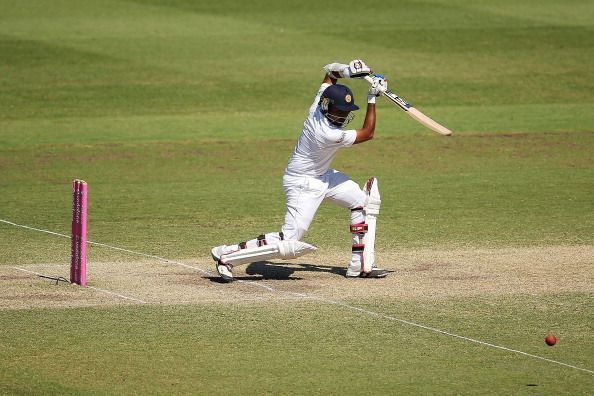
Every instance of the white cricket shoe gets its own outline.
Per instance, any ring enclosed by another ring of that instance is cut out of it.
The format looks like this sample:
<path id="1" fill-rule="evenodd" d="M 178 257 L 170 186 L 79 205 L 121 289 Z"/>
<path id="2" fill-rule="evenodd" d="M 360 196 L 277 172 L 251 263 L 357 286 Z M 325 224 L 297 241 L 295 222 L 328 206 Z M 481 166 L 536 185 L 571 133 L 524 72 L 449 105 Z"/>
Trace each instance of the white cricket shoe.
<path id="1" fill-rule="evenodd" d="M 222 246 L 218 246 L 211 249 L 211 255 L 214 261 L 219 261 L 221 257 L 224 252 L 224 249 L 228 246 L 224 245 L 220 245 Z"/>
<path id="2" fill-rule="evenodd" d="M 374 267 L 373 267 L 371 271 L 366 273 L 367 272 L 357 271 L 353 271 L 350 269 L 347 270 L 346 275 L 347 278 L 384 278 L 390 273 L 386 270 Z"/>
<path id="3" fill-rule="evenodd" d="M 232 265 L 223 263 L 221 260 L 226 245 L 222 245 L 211 249 L 211 256 L 215 262 L 215 266 L 218 273 L 222 279 L 226 282 L 232 282 L 234 279 L 232 272 Z"/>

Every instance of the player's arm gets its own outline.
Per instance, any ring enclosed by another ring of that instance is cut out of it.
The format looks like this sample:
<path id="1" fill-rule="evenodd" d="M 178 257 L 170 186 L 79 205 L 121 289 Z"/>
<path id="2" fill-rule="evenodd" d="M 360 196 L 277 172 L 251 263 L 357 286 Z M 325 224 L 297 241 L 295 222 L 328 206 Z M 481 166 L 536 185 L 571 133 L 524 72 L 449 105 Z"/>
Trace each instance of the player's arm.
<path id="1" fill-rule="evenodd" d="M 356 130 L 357 135 L 354 143 L 352 144 L 357 144 L 373 139 L 375 130 L 376 118 L 376 109 L 375 103 L 368 102 L 367 109 L 364 122 L 362 128 Z"/>
<path id="2" fill-rule="evenodd" d="M 351 61 L 349 64 L 333 63 L 326 65 L 324 69 L 326 73 L 322 84 L 336 84 L 338 78 L 362 78 L 371 74 L 372 70 L 361 60 L 357 59 Z"/>
<path id="3" fill-rule="evenodd" d="M 356 130 L 357 135 L 354 144 L 361 143 L 373 139 L 375 130 L 376 118 L 376 107 L 375 105 L 376 97 L 380 95 L 387 90 L 387 81 L 381 76 L 374 76 L 373 81 L 369 90 L 367 100 L 367 109 L 365 119 L 362 128 Z"/>
<path id="4" fill-rule="evenodd" d="M 322 83 L 323 84 L 329 84 L 331 85 L 336 84 L 337 80 L 337 79 L 328 74 L 326 74 Z"/>

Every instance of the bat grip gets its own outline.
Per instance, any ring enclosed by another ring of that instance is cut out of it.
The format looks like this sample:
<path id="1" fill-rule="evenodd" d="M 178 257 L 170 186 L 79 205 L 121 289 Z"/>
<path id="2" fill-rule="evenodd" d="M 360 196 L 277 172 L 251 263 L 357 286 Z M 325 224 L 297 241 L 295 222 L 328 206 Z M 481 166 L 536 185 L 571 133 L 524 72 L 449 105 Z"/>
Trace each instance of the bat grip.
<path id="1" fill-rule="evenodd" d="M 373 80 L 371 76 L 368 75 L 363 78 L 368 82 L 368 83 L 373 84 Z M 383 92 L 380 94 L 384 95 L 387 93 Z"/>

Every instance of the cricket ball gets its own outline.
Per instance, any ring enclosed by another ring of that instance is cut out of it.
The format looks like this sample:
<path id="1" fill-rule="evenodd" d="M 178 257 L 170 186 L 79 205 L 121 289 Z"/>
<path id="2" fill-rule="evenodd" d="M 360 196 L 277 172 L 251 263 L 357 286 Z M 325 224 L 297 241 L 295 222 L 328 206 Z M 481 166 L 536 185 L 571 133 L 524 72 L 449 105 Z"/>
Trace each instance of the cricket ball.
<path id="1" fill-rule="evenodd" d="M 556 337 L 552 335 L 549 335 L 545 337 L 545 343 L 550 346 L 551 346 L 555 345 L 557 341 Z"/>

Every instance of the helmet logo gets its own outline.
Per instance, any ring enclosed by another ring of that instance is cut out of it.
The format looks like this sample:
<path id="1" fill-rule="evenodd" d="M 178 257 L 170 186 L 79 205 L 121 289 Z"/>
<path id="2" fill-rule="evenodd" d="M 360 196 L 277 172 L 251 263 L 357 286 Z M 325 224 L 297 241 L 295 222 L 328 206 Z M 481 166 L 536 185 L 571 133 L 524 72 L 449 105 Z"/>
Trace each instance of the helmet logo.
<path id="1" fill-rule="evenodd" d="M 352 99 L 351 95 L 347 94 L 345 97 L 345 101 L 348 103 L 349 103 L 353 100 Z"/>

